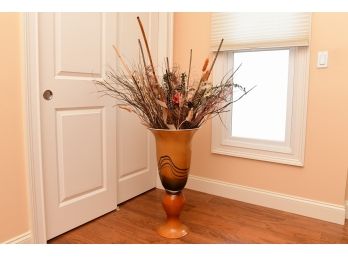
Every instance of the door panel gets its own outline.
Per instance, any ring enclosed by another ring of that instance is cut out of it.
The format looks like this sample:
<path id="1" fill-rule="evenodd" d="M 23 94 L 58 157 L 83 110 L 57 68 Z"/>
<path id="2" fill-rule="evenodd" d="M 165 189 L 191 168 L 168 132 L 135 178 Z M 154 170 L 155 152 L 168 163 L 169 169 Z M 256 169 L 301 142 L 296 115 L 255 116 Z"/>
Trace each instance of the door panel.
<path id="1" fill-rule="evenodd" d="M 117 146 L 118 160 L 117 166 L 118 172 L 118 204 L 140 194 L 155 187 L 155 182 L 156 168 L 151 157 L 153 156 L 154 150 L 150 141 L 151 137 L 150 133 L 140 124 L 138 118 L 121 110 L 118 110 L 118 116 L 121 121 L 117 125 L 118 132 L 117 135 L 117 139 L 119 143 Z"/>
<path id="2" fill-rule="evenodd" d="M 60 200 L 59 207 L 76 201 L 87 194 L 96 194 L 103 190 L 107 190 L 106 185 L 104 180 L 107 176 L 106 164 L 103 159 L 103 148 L 105 148 L 105 128 L 103 125 L 104 108 L 93 108 L 91 109 L 83 109 L 57 110 L 57 125 L 56 129 L 57 133 L 57 147 L 59 190 Z M 81 127 L 83 127 L 83 133 L 81 133 Z"/>
<path id="3" fill-rule="evenodd" d="M 105 42 L 103 42 L 105 38 L 105 14 L 99 13 L 86 13 L 82 14 L 70 13 L 57 13 L 55 16 L 55 57 L 56 75 L 72 75 L 85 77 L 94 76 L 101 77 L 104 72 L 103 52 L 104 50 Z"/>
<path id="4" fill-rule="evenodd" d="M 147 132 L 139 122 L 135 116 L 136 115 L 126 115 L 127 113 L 121 110 L 118 114 L 121 120 L 127 121 L 119 125 L 119 132 L 120 136 L 119 138 L 120 142 L 119 147 L 119 157 L 120 155 L 119 164 L 119 178 L 121 179 L 133 174 L 135 172 L 142 171 L 148 168 L 148 160 L 149 146 L 147 138 Z M 131 161 L 136 160 L 138 161 Z"/>

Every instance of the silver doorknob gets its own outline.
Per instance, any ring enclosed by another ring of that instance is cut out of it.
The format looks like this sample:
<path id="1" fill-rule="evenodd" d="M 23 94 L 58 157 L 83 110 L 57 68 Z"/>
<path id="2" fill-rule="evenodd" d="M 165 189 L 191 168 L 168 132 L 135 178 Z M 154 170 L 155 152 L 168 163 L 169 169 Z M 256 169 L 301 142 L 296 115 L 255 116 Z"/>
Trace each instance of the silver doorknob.
<path id="1" fill-rule="evenodd" d="M 48 101 L 52 99 L 53 97 L 53 92 L 50 90 L 45 90 L 43 94 L 43 98 Z"/>

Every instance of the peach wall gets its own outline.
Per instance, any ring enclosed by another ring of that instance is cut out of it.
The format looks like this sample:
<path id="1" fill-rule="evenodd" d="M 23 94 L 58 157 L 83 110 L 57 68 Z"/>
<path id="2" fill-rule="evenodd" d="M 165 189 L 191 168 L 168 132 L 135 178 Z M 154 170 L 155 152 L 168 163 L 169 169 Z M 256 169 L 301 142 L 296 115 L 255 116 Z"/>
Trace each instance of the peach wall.
<path id="1" fill-rule="evenodd" d="M 191 171 L 194 175 L 267 190 L 338 204 L 344 204 L 348 161 L 348 40 L 348 34 L 344 33 L 348 27 L 348 13 L 315 13 L 312 17 L 312 33 L 310 49 L 310 78 L 308 104 L 307 129 L 305 157 L 305 167 L 299 167 L 214 154 L 210 152 L 211 132 L 211 123 L 206 124 L 197 134 L 194 139 Z M 196 67 L 200 67 L 209 50 L 210 13 L 176 13 L 174 17 L 174 62 L 185 68 L 188 64 L 188 53 L 191 47 L 194 52 L 194 63 Z M 329 50 L 329 69 L 319 69 L 315 67 L 317 53 L 321 50 Z"/>
<path id="2" fill-rule="evenodd" d="M 348 61 L 348 35 L 344 32 L 348 26 L 348 13 L 317 13 L 313 15 L 311 50 L 310 79 L 309 91 L 305 167 L 301 168 L 291 166 L 218 155 L 210 153 L 211 123 L 206 124 L 195 136 L 193 147 L 192 174 L 205 177 L 248 186 L 340 204 L 344 201 L 348 163 L 348 85 L 347 81 Z M 29 229 L 28 219 L 26 182 L 24 154 L 23 103 L 21 80 L 21 57 L 20 14 L 0 14 L 0 29 L 2 37 L 0 47 L 0 204 L 0 243 L 23 233 Z M 174 26 L 174 61 L 184 69 L 188 66 L 188 57 L 189 49 L 193 48 L 193 69 L 199 70 L 209 50 L 210 13 L 176 13 Z M 316 53 L 320 50 L 329 50 L 329 68 L 322 70 L 315 69 Z"/>
<path id="3" fill-rule="evenodd" d="M 24 150 L 23 103 L 21 77 L 21 48 L 21 35 L 20 14 L 10 13 L 2 13 L 0 16 L 0 29 L 1 33 L 0 54 L 0 155 L 0 242 L 6 241 L 29 230 L 27 203 L 27 191 Z"/>

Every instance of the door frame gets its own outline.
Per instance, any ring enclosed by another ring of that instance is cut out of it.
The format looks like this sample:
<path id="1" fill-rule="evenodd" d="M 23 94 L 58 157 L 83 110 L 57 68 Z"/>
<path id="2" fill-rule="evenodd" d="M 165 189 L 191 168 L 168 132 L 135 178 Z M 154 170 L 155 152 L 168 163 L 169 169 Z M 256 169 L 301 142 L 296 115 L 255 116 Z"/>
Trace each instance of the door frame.
<path id="1" fill-rule="evenodd" d="M 25 113 L 25 122 L 26 132 L 25 136 L 26 146 L 26 158 L 28 185 L 29 215 L 32 238 L 33 243 L 47 243 L 46 232 L 44 194 L 44 185 L 43 181 L 41 135 L 40 112 L 39 66 L 38 31 L 38 13 L 22 13 L 23 51 L 24 55 L 23 68 L 23 85 L 25 105 L 24 111 Z M 163 60 L 167 56 L 171 61 L 173 58 L 173 13 L 159 13 L 158 57 L 158 60 Z"/>

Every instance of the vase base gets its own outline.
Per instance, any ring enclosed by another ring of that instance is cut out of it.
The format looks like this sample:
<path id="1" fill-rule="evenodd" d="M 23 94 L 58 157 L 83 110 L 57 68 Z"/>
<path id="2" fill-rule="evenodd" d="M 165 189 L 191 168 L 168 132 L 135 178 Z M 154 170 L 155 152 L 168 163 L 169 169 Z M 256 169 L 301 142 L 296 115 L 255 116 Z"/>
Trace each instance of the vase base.
<path id="1" fill-rule="evenodd" d="M 159 227 L 157 230 L 158 234 L 162 236 L 163 237 L 172 239 L 179 238 L 183 237 L 188 234 L 188 230 L 187 226 L 179 222 L 173 222 L 175 223 L 167 222 Z"/>
<path id="2" fill-rule="evenodd" d="M 171 194 L 166 191 L 163 196 L 162 200 L 162 204 L 167 215 L 167 218 L 164 224 L 163 224 L 157 229 L 158 234 L 166 238 L 180 238 L 188 234 L 188 228 L 180 221 L 179 216 L 185 202 L 184 196 L 182 192 L 175 194 Z"/>

